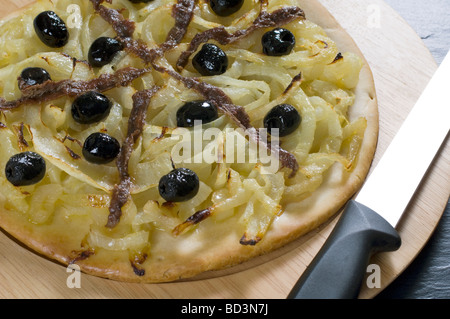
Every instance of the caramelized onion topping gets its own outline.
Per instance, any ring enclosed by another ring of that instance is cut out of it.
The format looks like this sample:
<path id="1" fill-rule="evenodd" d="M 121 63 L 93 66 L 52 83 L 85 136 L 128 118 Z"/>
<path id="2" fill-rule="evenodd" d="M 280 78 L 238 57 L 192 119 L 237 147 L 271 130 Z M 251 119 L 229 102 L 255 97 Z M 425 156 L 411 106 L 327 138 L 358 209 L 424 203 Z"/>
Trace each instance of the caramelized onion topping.
<path id="1" fill-rule="evenodd" d="M 181 42 L 192 19 L 197 0 L 178 0 L 172 9 L 172 15 L 175 20 L 175 24 L 169 32 L 164 43 L 156 48 L 150 49 L 141 41 L 132 38 L 135 28 L 135 22 L 125 19 L 119 10 L 108 8 L 101 4 L 105 1 L 111 4 L 111 0 L 90 0 L 96 12 L 112 26 L 125 50 L 135 55 L 154 68 L 158 72 L 165 73 L 184 84 L 186 88 L 195 90 L 208 100 L 215 104 L 220 111 L 225 114 L 238 126 L 250 132 L 250 138 L 262 143 L 259 136 L 258 130 L 251 126 L 249 117 L 243 107 L 233 104 L 231 99 L 220 88 L 203 82 L 196 78 L 185 77 L 171 69 L 164 68 L 155 63 L 156 59 Z M 8 101 L 0 97 L 0 111 L 10 110 L 25 104 L 39 103 L 56 99 L 63 96 L 74 97 L 91 90 L 102 92 L 120 86 L 128 86 L 132 81 L 149 72 L 149 68 L 141 69 L 126 67 L 118 70 L 113 74 L 102 74 L 97 78 L 87 81 L 64 80 L 56 82 L 50 81 L 24 88 L 19 99 L 12 101 Z M 156 86 L 150 89 L 137 92 L 133 96 L 133 106 L 128 123 L 128 131 L 117 160 L 117 167 L 119 171 L 120 182 L 114 187 L 110 204 L 108 221 L 106 227 L 113 228 L 119 221 L 122 213 L 121 209 L 129 198 L 132 182 L 128 172 L 128 163 L 136 140 L 142 133 L 148 106 L 153 95 L 159 90 Z M 248 28 L 231 34 L 222 27 L 217 27 L 198 34 L 192 39 L 187 50 L 181 54 L 177 63 L 178 69 L 182 69 L 186 64 L 191 54 L 196 51 L 199 45 L 212 39 L 222 44 L 228 44 L 241 39 L 258 29 L 263 28 L 281 26 L 294 20 L 305 18 L 303 10 L 297 7 L 284 7 L 270 13 L 266 12 L 267 0 L 261 0 L 261 12 Z M 298 164 L 293 154 L 279 147 L 274 150 L 282 166 L 292 170 L 290 177 L 294 176 L 298 168 Z M 263 143 L 269 150 L 271 145 Z"/>

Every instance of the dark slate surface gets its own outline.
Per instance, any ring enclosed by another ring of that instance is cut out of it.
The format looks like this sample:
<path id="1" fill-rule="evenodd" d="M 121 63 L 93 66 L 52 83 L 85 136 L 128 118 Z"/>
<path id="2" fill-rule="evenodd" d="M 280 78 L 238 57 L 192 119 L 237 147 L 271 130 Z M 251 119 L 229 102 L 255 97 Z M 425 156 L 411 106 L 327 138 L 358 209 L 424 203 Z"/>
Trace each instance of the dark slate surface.
<path id="1" fill-rule="evenodd" d="M 435 231 L 427 244 L 410 266 L 389 286 L 376 297 L 382 299 L 390 298 L 401 299 L 450 299 L 450 294 L 450 200 Z M 443 60 L 450 48 L 450 0 L 384 0 L 405 19 L 423 40 L 438 64 Z"/>

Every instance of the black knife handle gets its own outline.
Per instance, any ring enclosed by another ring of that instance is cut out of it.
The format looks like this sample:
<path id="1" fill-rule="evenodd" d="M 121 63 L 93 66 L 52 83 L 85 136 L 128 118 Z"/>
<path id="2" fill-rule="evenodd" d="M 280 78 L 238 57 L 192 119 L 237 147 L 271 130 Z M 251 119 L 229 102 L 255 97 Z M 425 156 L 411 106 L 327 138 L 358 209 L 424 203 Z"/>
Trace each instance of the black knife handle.
<path id="1" fill-rule="evenodd" d="M 289 294 L 287 299 L 344 299 L 357 298 L 366 270 L 370 258 L 373 253 L 381 251 L 395 251 L 401 246 L 401 239 L 397 232 L 386 220 L 369 208 L 351 199 L 347 204 L 337 224 L 322 248 L 305 271 Z"/>

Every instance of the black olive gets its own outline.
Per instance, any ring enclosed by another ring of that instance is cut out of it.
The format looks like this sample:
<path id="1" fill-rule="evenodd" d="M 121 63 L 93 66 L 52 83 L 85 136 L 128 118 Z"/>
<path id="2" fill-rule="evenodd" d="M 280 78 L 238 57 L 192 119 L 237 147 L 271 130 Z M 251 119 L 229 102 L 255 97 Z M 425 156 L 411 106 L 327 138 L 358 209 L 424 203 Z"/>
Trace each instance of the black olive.
<path id="1" fill-rule="evenodd" d="M 120 42 L 113 38 L 107 37 L 99 37 L 92 43 L 88 53 L 88 59 L 90 64 L 95 67 L 100 67 L 109 64 L 113 59 L 117 52 L 122 51 L 123 47 Z"/>
<path id="2" fill-rule="evenodd" d="M 21 73 L 19 81 L 20 82 L 19 87 L 21 85 L 30 86 L 38 84 L 41 84 L 49 80 L 51 80 L 51 78 L 49 74 L 45 69 L 38 67 L 29 67 L 24 69 Z"/>
<path id="3" fill-rule="evenodd" d="M 106 118 L 109 113 L 112 104 L 108 98 L 104 95 L 100 93 L 93 91 L 89 91 L 77 97 L 72 104 L 71 112 L 73 117 L 76 122 L 83 124 L 89 124 L 101 121 L 102 119 Z"/>
<path id="4" fill-rule="evenodd" d="M 69 33 L 66 26 L 64 22 L 55 12 L 51 11 L 45 11 L 36 16 L 34 20 L 34 28 L 36 33 L 42 42 L 46 45 L 53 48 L 58 48 L 62 47 L 68 43 L 69 37 Z"/>
<path id="5" fill-rule="evenodd" d="M 46 170 L 46 166 L 45 161 L 42 156 L 34 152 L 27 151 L 13 155 L 8 161 L 5 167 L 5 173 L 7 180 L 15 186 L 23 186 L 35 184 L 39 182 L 45 175 Z"/>
<path id="6" fill-rule="evenodd" d="M 214 44 L 207 43 L 202 46 L 200 51 L 193 57 L 192 63 L 194 67 L 201 75 L 206 76 L 219 75 L 225 73 L 228 67 L 228 59 L 226 53 L 220 48 Z"/>
<path id="7" fill-rule="evenodd" d="M 222 16 L 228 16 L 238 11 L 242 6 L 244 2 L 244 0 L 210 0 L 210 6 L 211 8 L 217 15 Z"/>
<path id="8" fill-rule="evenodd" d="M 159 192 L 161 196 L 167 201 L 172 202 L 179 202 L 186 201 L 194 197 L 197 193 L 199 189 L 199 179 L 195 172 L 189 169 L 185 168 L 177 168 L 162 177 L 159 182 Z"/>
<path id="9" fill-rule="evenodd" d="M 113 137 L 109 135 L 104 133 L 97 132 L 88 136 L 84 143 L 82 151 L 84 158 L 88 161 L 92 163 L 99 164 L 104 164 L 108 163 L 112 161 L 116 158 L 120 151 L 120 145 L 118 141 Z"/>
<path id="10" fill-rule="evenodd" d="M 263 51 L 266 55 L 271 56 L 278 56 L 287 55 L 291 52 L 295 45 L 295 36 L 289 30 L 281 28 L 277 28 L 267 32 L 263 35 L 262 40 Z"/>
<path id="11" fill-rule="evenodd" d="M 179 108 L 176 114 L 177 124 L 178 127 L 190 127 L 194 126 L 196 120 L 202 121 L 202 124 L 208 123 L 218 118 L 218 113 L 217 109 L 214 104 L 207 101 L 198 100 L 200 101 L 193 101 L 185 103 L 182 107 Z"/>
<path id="12" fill-rule="evenodd" d="M 301 122 L 301 117 L 296 108 L 291 105 L 287 104 L 280 104 L 271 109 L 268 113 L 264 118 L 263 122 L 265 127 L 268 131 L 268 133 L 272 135 L 272 129 L 279 129 L 278 136 L 282 137 L 290 134 L 294 132 L 299 126 Z"/>

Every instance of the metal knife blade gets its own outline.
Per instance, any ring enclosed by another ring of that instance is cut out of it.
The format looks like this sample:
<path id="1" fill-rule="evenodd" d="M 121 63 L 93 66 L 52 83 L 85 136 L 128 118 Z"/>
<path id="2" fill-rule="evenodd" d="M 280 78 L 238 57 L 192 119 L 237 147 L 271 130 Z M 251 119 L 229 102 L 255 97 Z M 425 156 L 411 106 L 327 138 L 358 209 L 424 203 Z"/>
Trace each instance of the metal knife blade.
<path id="1" fill-rule="evenodd" d="M 322 248 L 303 274 L 289 294 L 288 298 L 357 298 L 366 267 L 372 254 L 378 251 L 395 251 L 401 246 L 401 240 L 394 228 L 402 215 L 431 163 L 448 134 L 450 127 L 450 100 L 447 95 L 450 90 L 450 51 L 443 61 L 383 155 L 381 159 L 354 200 L 349 201 L 337 224 Z"/>
<path id="2" fill-rule="evenodd" d="M 395 227 L 419 184 L 449 131 L 450 125 L 450 100 L 448 96 L 450 89 L 450 52 L 441 64 L 424 91 L 397 133 L 374 170 L 355 199 L 358 202 L 370 208 L 386 219 L 391 225 Z"/>

